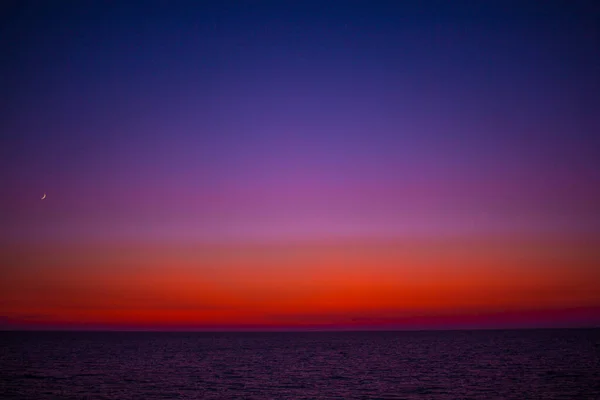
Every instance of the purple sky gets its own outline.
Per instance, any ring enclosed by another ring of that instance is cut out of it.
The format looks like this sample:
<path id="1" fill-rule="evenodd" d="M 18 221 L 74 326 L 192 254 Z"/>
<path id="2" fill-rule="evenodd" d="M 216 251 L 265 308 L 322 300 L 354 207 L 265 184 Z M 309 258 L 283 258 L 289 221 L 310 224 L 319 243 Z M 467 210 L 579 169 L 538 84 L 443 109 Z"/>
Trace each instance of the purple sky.
<path id="1" fill-rule="evenodd" d="M 151 4 L 141 7 L 92 3 L 75 6 L 16 6 L 5 27 L 3 81 L 9 95 L 4 120 L 2 168 L 8 172 L 3 211 L 9 222 L 3 236 L 25 234 L 34 223 L 43 235 L 108 235 L 131 229 L 136 235 L 160 230 L 164 236 L 179 235 L 193 239 L 244 232 L 248 235 L 312 234 L 405 234 L 413 230 L 435 233 L 465 229 L 597 230 L 600 195 L 598 31 L 585 3 L 559 6 L 546 2 L 513 7 L 465 3 L 454 7 L 408 2 L 367 7 L 353 3 L 328 8 L 317 3 L 260 6 Z M 54 208 L 42 216 L 23 204 L 35 203 L 44 191 Z"/>
<path id="2" fill-rule="evenodd" d="M 160 244 L 255 243 L 343 240 L 384 240 L 502 237 L 524 238 L 560 237 L 569 242 L 597 241 L 600 236 L 600 11 L 595 1 L 432 1 L 360 2 L 356 1 L 70 2 L 15 1 L 2 5 L 0 81 L 0 165 L 2 186 L 0 225 L 3 264 L 18 269 L 25 262 L 12 253 L 15 244 L 33 252 L 37 245 L 67 244 L 62 260 L 85 244 L 120 243 Z M 589 264 L 580 268 L 590 275 Z"/>

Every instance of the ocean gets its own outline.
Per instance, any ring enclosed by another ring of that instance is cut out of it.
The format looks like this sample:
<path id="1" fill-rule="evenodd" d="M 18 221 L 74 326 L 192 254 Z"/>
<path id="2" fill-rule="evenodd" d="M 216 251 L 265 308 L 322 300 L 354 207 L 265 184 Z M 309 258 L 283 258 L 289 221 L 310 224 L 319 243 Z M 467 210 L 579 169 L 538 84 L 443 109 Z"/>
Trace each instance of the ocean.
<path id="1" fill-rule="evenodd" d="M 360 332 L 186 333 L 145 332 L 0 332 L 0 399 L 41 399 L 343 399 L 600 399 L 600 329 L 575 329 L 543 330 L 522 330 Z"/>

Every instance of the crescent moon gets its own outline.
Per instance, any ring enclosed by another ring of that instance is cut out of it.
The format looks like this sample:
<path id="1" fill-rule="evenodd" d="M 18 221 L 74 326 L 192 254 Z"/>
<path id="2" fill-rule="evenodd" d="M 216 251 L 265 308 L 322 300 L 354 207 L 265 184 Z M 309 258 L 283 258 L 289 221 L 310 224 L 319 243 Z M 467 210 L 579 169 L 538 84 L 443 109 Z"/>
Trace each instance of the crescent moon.
<path id="1" fill-rule="evenodd" d="M 46 194 L 45 192 L 41 198 L 42 200 L 46 198 Z"/>

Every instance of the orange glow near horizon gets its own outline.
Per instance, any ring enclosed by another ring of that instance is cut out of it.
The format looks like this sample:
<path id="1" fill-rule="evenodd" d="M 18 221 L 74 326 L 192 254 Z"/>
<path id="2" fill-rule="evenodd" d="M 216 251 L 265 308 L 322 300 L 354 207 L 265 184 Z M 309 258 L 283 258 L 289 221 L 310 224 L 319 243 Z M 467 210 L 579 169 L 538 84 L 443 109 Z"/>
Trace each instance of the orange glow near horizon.
<path id="1" fill-rule="evenodd" d="M 2 252 L 12 260 L 11 267 L 3 270 L 0 284 L 2 315 L 32 326 L 38 324 L 99 324 L 116 328 L 130 326 L 168 327 L 179 326 L 282 326 L 297 327 L 317 325 L 336 326 L 351 326 L 372 320 L 375 325 L 414 318 L 445 318 L 446 324 L 471 315 L 519 312 L 530 310 L 600 309 L 598 257 L 596 243 L 576 243 L 549 241 L 524 241 L 487 239 L 449 241 L 374 242 L 354 243 L 347 242 L 262 245 L 180 246 L 63 246 L 21 250 L 14 246 L 4 248 Z"/>
<path id="2" fill-rule="evenodd" d="M 477 8 L 454 2 L 382 2 L 378 5 L 348 1 L 329 8 L 312 1 L 246 2 L 164 1 L 148 6 L 79 1 L 55 8 L 43 2 L 10 2 L 2 28 L 2 139 L 0 143 L 0 329 L 142 329 L 187 330 L 412 328 L 600 326 L 600 61 L 597 2 L 532 2 L 521 8 L 483 2 Z"/>

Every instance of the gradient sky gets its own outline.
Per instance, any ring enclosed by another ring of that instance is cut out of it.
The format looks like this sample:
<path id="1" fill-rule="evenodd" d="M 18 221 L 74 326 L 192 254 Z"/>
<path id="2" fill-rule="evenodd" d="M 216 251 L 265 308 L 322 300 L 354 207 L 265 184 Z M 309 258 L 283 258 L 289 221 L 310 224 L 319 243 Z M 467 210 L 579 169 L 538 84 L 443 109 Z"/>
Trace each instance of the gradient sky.
<path id="1" fill-rule="evenodd" d="M 0 31 L 0 179 L 0 327 L 145 329 L 420 328 L 599 325 L 600 321 L 600 9 L 594 1 L 420 1 L 355 1 L 75 2 L 14 1 L 3 4 Z"/>

